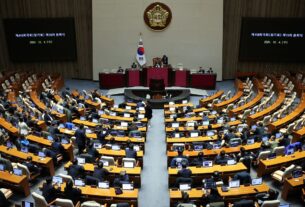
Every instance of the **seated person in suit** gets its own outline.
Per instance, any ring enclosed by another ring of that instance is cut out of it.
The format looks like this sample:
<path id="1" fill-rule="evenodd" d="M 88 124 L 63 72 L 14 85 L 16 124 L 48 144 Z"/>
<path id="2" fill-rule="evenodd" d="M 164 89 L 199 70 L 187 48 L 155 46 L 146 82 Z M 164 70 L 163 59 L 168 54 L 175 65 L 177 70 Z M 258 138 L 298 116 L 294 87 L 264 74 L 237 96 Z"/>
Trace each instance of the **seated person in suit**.
<path id="1" fill-rule="evenodd" d="M 217 188 L 212 188 L 208 191 L 209 192 L 205 194 L 205 197 L 202 197 L 202 204 L 203 206 L 207 206 L 207 204 L 211 204 L 221 202 L 223 202 L 223 198 L 219 195 Z"/>
<path id="2" fill-rule="evenodd" d="M 283 146 L 287 147 L 290 143 L 291 141 L 288 134 L 284 134 L 283 138 L 279 140 L 279 146 Z"/>
<path id="3" fill-rule="evenodd" d="M 58 164 L 57 158 L 57 154 L 54 150 L 46 148 L 44 151 L 44 152 L 47 157 L 51 157 L 53 161 L 54 166 L 57 166 Z"/>
<path id="4" fill-rule="evenodd" d="M 203 152 L 199 152 L 197 157 L 191 162 L 191 165 L 196 166 L 202 166 L 203 165 L 203 161 L 207 161 L 206 160 L 204 157 L 204 153 Z"/>
<path id="5" fill-rule="evenodd" d="M 72 176 L 73 179 L 82 178 L 84 176 L 85 172 L 84 167 L 80 165 L 78 165 L 78 160 L 76 159 L 74 159 L 72 164 L 68 169 L 68 175 Z"/>
<path id="6" fill-rule="evenodd" d="M 224 150 L 222 150 L 219 155 L 217 155 L 214 162 L 216 163 L 214 164 L 224 165 L 226 164 L 228 159 L 229 159 L 229 158 L 228 154 L 227 156 Z"/>
<path id="7" fill-rule="evenodd" d="M 47 177 L 46 181 L 43 185 L 41 190 L 42 192 L 42 194 L 47 202 L 48 203 L 50 203 L 56 199 L 61 192 L 60 191 L 60 190 L 55 188 L 52 183 L 52 177 Z"/>
<path id="8" fill-rule="evenodd" d="M 233 180 L 240 180 L 240 184 L 242 185 L 246 184 L 250 184 L 251 182 L 251 177 L 250 173 L 249 173 L 246 171 L 241 171 L 243 172 L 239 172 L 234 175 Z"/>
<path id="9" fill-rule="evenodd" d="M 72 200 L 73 204 L 76 205 L 80 200 L 82 194 L 80 189 L 76 188 L 73 187 L 73 182 L 70 180 L 69 179 L 66 183 L 66 188 L 65 186 L 64 192 L 63 194 L 65 199 L 69 199 Z"/>
<path id="10" fill-rule="evenodd" d="M 268 189 L 270 190 L 266 193 L 260 193 L 255 196 L 255 198 L 256 198 L 259 205 L 260 205 L 265 201 L 274 200 L 278 199 L 279 192 L 272 189 Z"/>
<path id="11" fill-rule="evenodd" d="M 64 154 L 64 148 L 61 143 L 58 137 L 56 135 L 54 138 L 53 136 L 53 141 L 51 147 L 53 151 L 57 154 Z"/>
<path id="12" fill-rule="evenodd" d="M 10 206 L 10 202 L 8 200 L 5 196 L 3 192 L 1 190 L 0 193 L 0 207 L 6 207 Z"/>
<path id="13" fill-rule="evenodd" d="M 179 167 L 177 166 L 181 165 L 182 162 L 186 162 L 185 163 L 188 167 L 189 163 L 188 159 L 187 157 L 183 155 L 183 150 L 178 150 L 178 155 L 171 160 L 170 166 L 173 167 Z"/>
<path id="14" fill-rule="evenodd" d="M 262 122 L 258 122 L 257 126 L 255 130 L 252 130 L 252 132 L 256 135 L 260 137 L 264 135 L 266 132 Z"/>
<path id="15" fill-rule="evenodd" d="M 137 157 L 137 153 L 133 148 L 133 146 L 131 142 L 130 143 L 130 139 L 129 141 L 128 139 L 127 146 L 125 149 L 125 153 L 126 153 L 125 157 L 128 158 L 132 158 L 136 159 Z"/>
<path id="16" fill-rule="evenodd" d="M 236 136 L 234 132 L 234 129 L 233 128 L 229 128 L 228 133 L 224 135 L 224 139 L 227 143 L 231 140 L 230 139 L 237 137 Z"/>
<path id="17" fill-rule="evenodd" d="M 175 206 L 180 207 L 184 206 L 182 205 L 179 204 L 194 204 L 193 201 L 190 200 L 189 195 L 187 192 L 183 191 L 181 191 L 182 197 L 182 201 L 177 203 Z"/>
<path id="18" fill-rule="evenodd" d="M 95 147 L 94 149 L 94 143 L 92 142 L 90 142 L 89 145 L 88 145 L 86 150 L 87 154 L 91 155 L 95 161 L 99 156 L 99 153 Z"/>
<path id="19" fill-rule="evenodd" d="M 233 207 L 255 207 L 254 201 L 249 199 L 241 199 L 243 200 L 236 201 L 233 203 Z"/>
<path id="20" fill-rule="evenodd" d="M 30 157 L 29 155 L 24 163 L 21 163 L 26 166 L 28 169 L 30 173 L 36 173 L 34 174 L 40 173 L 41 169 L 41 168 L 33 163 L 31 155 Z"/>
<path id="21" fill-rule="evenodd" d="M 114 187 L 122 187 L 122 184 L 127 183 L 129 183 L 129 177 L 127 173 L 125 172 L 127 171 L 121 171 L 119 176 L 114 179 Z"/>
<path id="22" fill-rule="evenodd" d="M 192 172 L 189 168 L 188 170 L 187 167 L 186 163 L 182 162 L 182 169 L 178 171 L 178 176 L 181 177 L 186 178 L 190 178 L 192 174 Z"/>
<path id="23" fill-rule="evenodd" d="M 107 169 L 103 168 L 103 162 L 99 162 L 97 167 L 94 168 L 94 171 L 92 176 L 100 180 L 100 181 L 104 181 L 107 176 L 109 175 L 109 171 Z"/>

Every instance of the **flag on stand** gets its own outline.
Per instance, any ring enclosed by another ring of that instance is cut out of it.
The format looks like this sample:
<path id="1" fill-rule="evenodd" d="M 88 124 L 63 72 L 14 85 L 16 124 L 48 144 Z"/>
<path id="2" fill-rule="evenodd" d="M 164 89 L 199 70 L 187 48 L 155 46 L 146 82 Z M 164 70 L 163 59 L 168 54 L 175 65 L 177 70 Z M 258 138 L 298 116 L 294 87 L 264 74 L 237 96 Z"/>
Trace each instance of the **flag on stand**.
<path id="1" fill-rule="evenodd" d="M 144 48 L 141 36 L 140 37 L 140 38 L 137 51 L 136 58 L 136 59 L 140 66 L 142 66 L 146 64 L 146 59 L 145 55 Z"/>

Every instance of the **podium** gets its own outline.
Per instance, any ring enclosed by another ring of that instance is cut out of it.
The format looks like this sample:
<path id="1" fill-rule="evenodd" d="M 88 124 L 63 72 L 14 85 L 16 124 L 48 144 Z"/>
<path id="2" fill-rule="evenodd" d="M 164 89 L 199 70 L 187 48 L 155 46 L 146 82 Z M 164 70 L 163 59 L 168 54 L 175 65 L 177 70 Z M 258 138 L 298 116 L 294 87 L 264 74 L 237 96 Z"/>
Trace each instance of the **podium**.
<path id="1" fill-rule="evenodd" d="M 126 70 L 127 78 L 127 85 L 128 87 L 139 86 L 141 85 L 141 81 L 139 80 L 141 80 L 140 76 L 141 72 L 139 69 L 128 69 Z"/>
<path id="2" fill-rule="evenodd" d="M 125 74 L 121 73 L 99 73 L 99 77 L 100 87 L 102 89 L 109 89 L 116 88 L 125 87 Z"/>
<path id="3" fill-rule="evenodd" d="M 165 87 L 169 86 L 169 71 L 172 69 L 166 68 L 159 68 L 152 67 L 148 68 L 144 68 L 143 71 L 144 80 L 145 80 L 144 86 L 145 86 L 149 87 L 151 78 L 152 79 L 163 79 Z"/>

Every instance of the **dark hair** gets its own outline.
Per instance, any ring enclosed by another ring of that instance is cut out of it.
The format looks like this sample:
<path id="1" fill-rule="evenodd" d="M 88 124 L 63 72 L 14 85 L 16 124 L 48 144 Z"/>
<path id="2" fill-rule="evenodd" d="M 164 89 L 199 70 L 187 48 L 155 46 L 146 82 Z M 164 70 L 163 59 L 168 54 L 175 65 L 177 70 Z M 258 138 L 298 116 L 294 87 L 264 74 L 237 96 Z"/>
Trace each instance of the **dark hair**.
<path id="1" fill-rule="evenodd" d="M 51 178 L 50 176 L 46 178 L 46 183 L 49 184 L 52 182 L 52 176 Z"/>
<path id="2" fill-rule="evenodd" d="M 75 158 L 72 163 L 74 164 L 72 165 L 77 165 L 78 164 L 78 160 Z"/>
<path id="3" fill-rule="evenodd" d="M 98 168 L 103 168 L 103 162 L 101 161 L 99 162 L 98 163 Z"/>
<path id="4" fill-rule="evenodd" d="M 221 156 L 225 156 L 225 150 L 221 150 L 220 153 Z"/>
<path id="5" fill-rule="evenodd" d="M 32 157 L 30 156 L 29 156 L 25 159 L 28 161 L 32 161 Z"/>
<path id="6" fill-rule="evenodd" d="M 202 151 L 198 153 L 198 157 L 203 157 L 204 155 L 204 153 Z"/>
<path id="7" fill-rule="evenodd" d="M 65 193 L 67 193 L 71 191 L 73 187 L 73 182 L 71 180 L 67 180 L 65 189 L 64 190 Z"/>

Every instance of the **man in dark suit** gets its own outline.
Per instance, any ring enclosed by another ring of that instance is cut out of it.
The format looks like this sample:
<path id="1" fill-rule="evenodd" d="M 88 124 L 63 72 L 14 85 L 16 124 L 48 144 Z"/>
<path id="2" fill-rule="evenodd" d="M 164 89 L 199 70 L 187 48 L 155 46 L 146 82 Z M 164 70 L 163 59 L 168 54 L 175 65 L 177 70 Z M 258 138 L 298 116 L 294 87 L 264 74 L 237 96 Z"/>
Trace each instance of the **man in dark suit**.
<path id="1" fill-rule="evenodd" d="M 283 146 L 287 147 L 290 143 L 291 139 L 290 141 L 289 136 L 288 134 L 285 134 L 282 139 L 279 140 L 279 146 Z"/>
<path id="2" fill-rule="evenodd" d="M 183 162 L 186 163 L 187 167 L 189 165 L 189 161 L 187 157 L 183 155 L 183 150 L 178 150 L 178 156 L 174 157 L 171 161 L 170 166 L 172 167 L 176 167 Z"/>
<path id="3" fill-rule="evenodd" d="M 181 177 L 186 178 L 190 178 L 192 174 L 192 171 L 189 169 L 187 169 L 187 165 L 184 163 L 182 163 L 182 169 L 178 171 L 178 176 Z"/>
<path id="4" fill-rule="evenodd" d="M 137 153 L 133 148 L 133 147 L 131 143 L 128 143 L 128 145 L 126 149 L 125 150 L 126 155 L 124 156 L 127 158 L 132 158 L 136 159 L 137 155 Z"/>
<path id="5" fill-rule="evenodd" d="M 217 164 L 222 165 L 227 163 L 228 158 L 224 150 L 222 150 L 219 155 L 216 156 L 215 160 L 215 164 Z"/>
<path id="6" fill-rule="evenodd" d="M 0 207 L 5 207 L 10 206 L 10 203 L 9 202 L 2 191 L 0 191 Z"/>
<path id="7" fill-rule="evenodd" d="M 92 156 L 94 160 L 98 158 L 99 157 L 99 153 L 95 147 L 94 149 L 94 145 L 93 142 L 90 142 L 88 146 L 86 151 L 88 152 L 86 153 Z"/>
<path id="8" fill-rule="evenodd" d="M 68 173 L 71 177 L 72 176 L 73 179 L 82 178 L 84 175 L 85 171 L 83 166 L 79 165 L 78 166 L 78 162 L 76 158 L 75 160 L 74 158 L 73 163 L 70 167 L 69 166 Z"/>
<path id="9" fill-rule="evenodd" d="M 56 136 L 52 139 L 54 139 L 51 146 L 52 150 L 57 154 L 63 154 L 64 152 L 64 148 L 59 140 L 60 139 Z"/>
<path id="10" fill-rule="evenodd" d="M 86 147 L 86 135 L 84 127 L 85 126 L 81 124 L 79 128 L 75 132 L 76 142 L 78 146 L 78 154 L 82 154 L 84 150 Z"/>
<path id="11" fill-rule="evenodd" d="M 42 194 L 47 202 L 48 203 L 52 202 L 53 201 L 57 198 L 59 193 L 60 193 L 60 190 L 59 189 L 55 189 L 55 188 L 52 184 L 52 177 L 48 177 L 46 180 L 46 183 L 44 183 L 41 190 L 42 192 Z"/>
<path id="12" fill-rule="evenodd" d="M 255 206 L 253 200 L 243 199 L 242 200 L 234 202 L 234 205 L 232 206 L 237 207 L 253 207 Z"/>
<path id="13" fill-rule="evenodd" d="M 41 168 L 36 165 L 32 162 L 32 157 L 30 156 L 28 156 L 26 160 L 23 164 L 24 165 L 27 167 L 30 172 L 31 173 L 36 173 L 34 174 L 39 173 L 40 173 L 41 169 Z"/>
<path id="14" fill-rule="evenodd" d="M 243 172 L 239 172 L 234 175 L 233 180 L 240 180 L 240 184 L 242 185 L 246 184 L 250 184 L 251 182 L 251 177 L 250 173 L 249 173 L 246 171 L 241 171 Z"/>
<path id="15" fill-rule="evenodd" d="M 106 178 L 109 174 L 109 171 L 107 169 L 103 168 L 103 162 L 99 162 L 97 167 L 94 168 L 94 171 L 92 176 L 98 179 L 100 180 L 98 181 L 103 181 L 105 180 L 105 176 Z"/>
<path id="16" fill-rule="evenodd" d="M 121 171 L 119 177 L 117 177 L 115 178 L 113 183 L 114 185 L 114 187 L 122 187 L 122 184 L 127 183 L 129 183 L 129 177 L 127 173 L 125 172 L 127 171 Z"/>
<path id="17" fill-rule="evenodd" d="M 47 123 L 51 123 L 53 120 L 52 116 L 48 113 L 50 113 L 49 110 L 46 110 L 43 115 L 42 115 L 45 122 Z"/>
<path id="18" fill-rule="evenodd" d="M 231 140 L 230 139 L 237 137 L 236 136 L 234 133 L 233 129 L 231 128 L 230 127 L 228 133 L 224 135 L 224 139 L 227 143 Z"/>
<path id="19" fill-rule="evenodd" d="M 256 128 L 253 133 L 258 136 L 260 137 L 264 135 L 265 134 L 265 130 L 262 122 L 259 122 L 257 127 Z"/>

